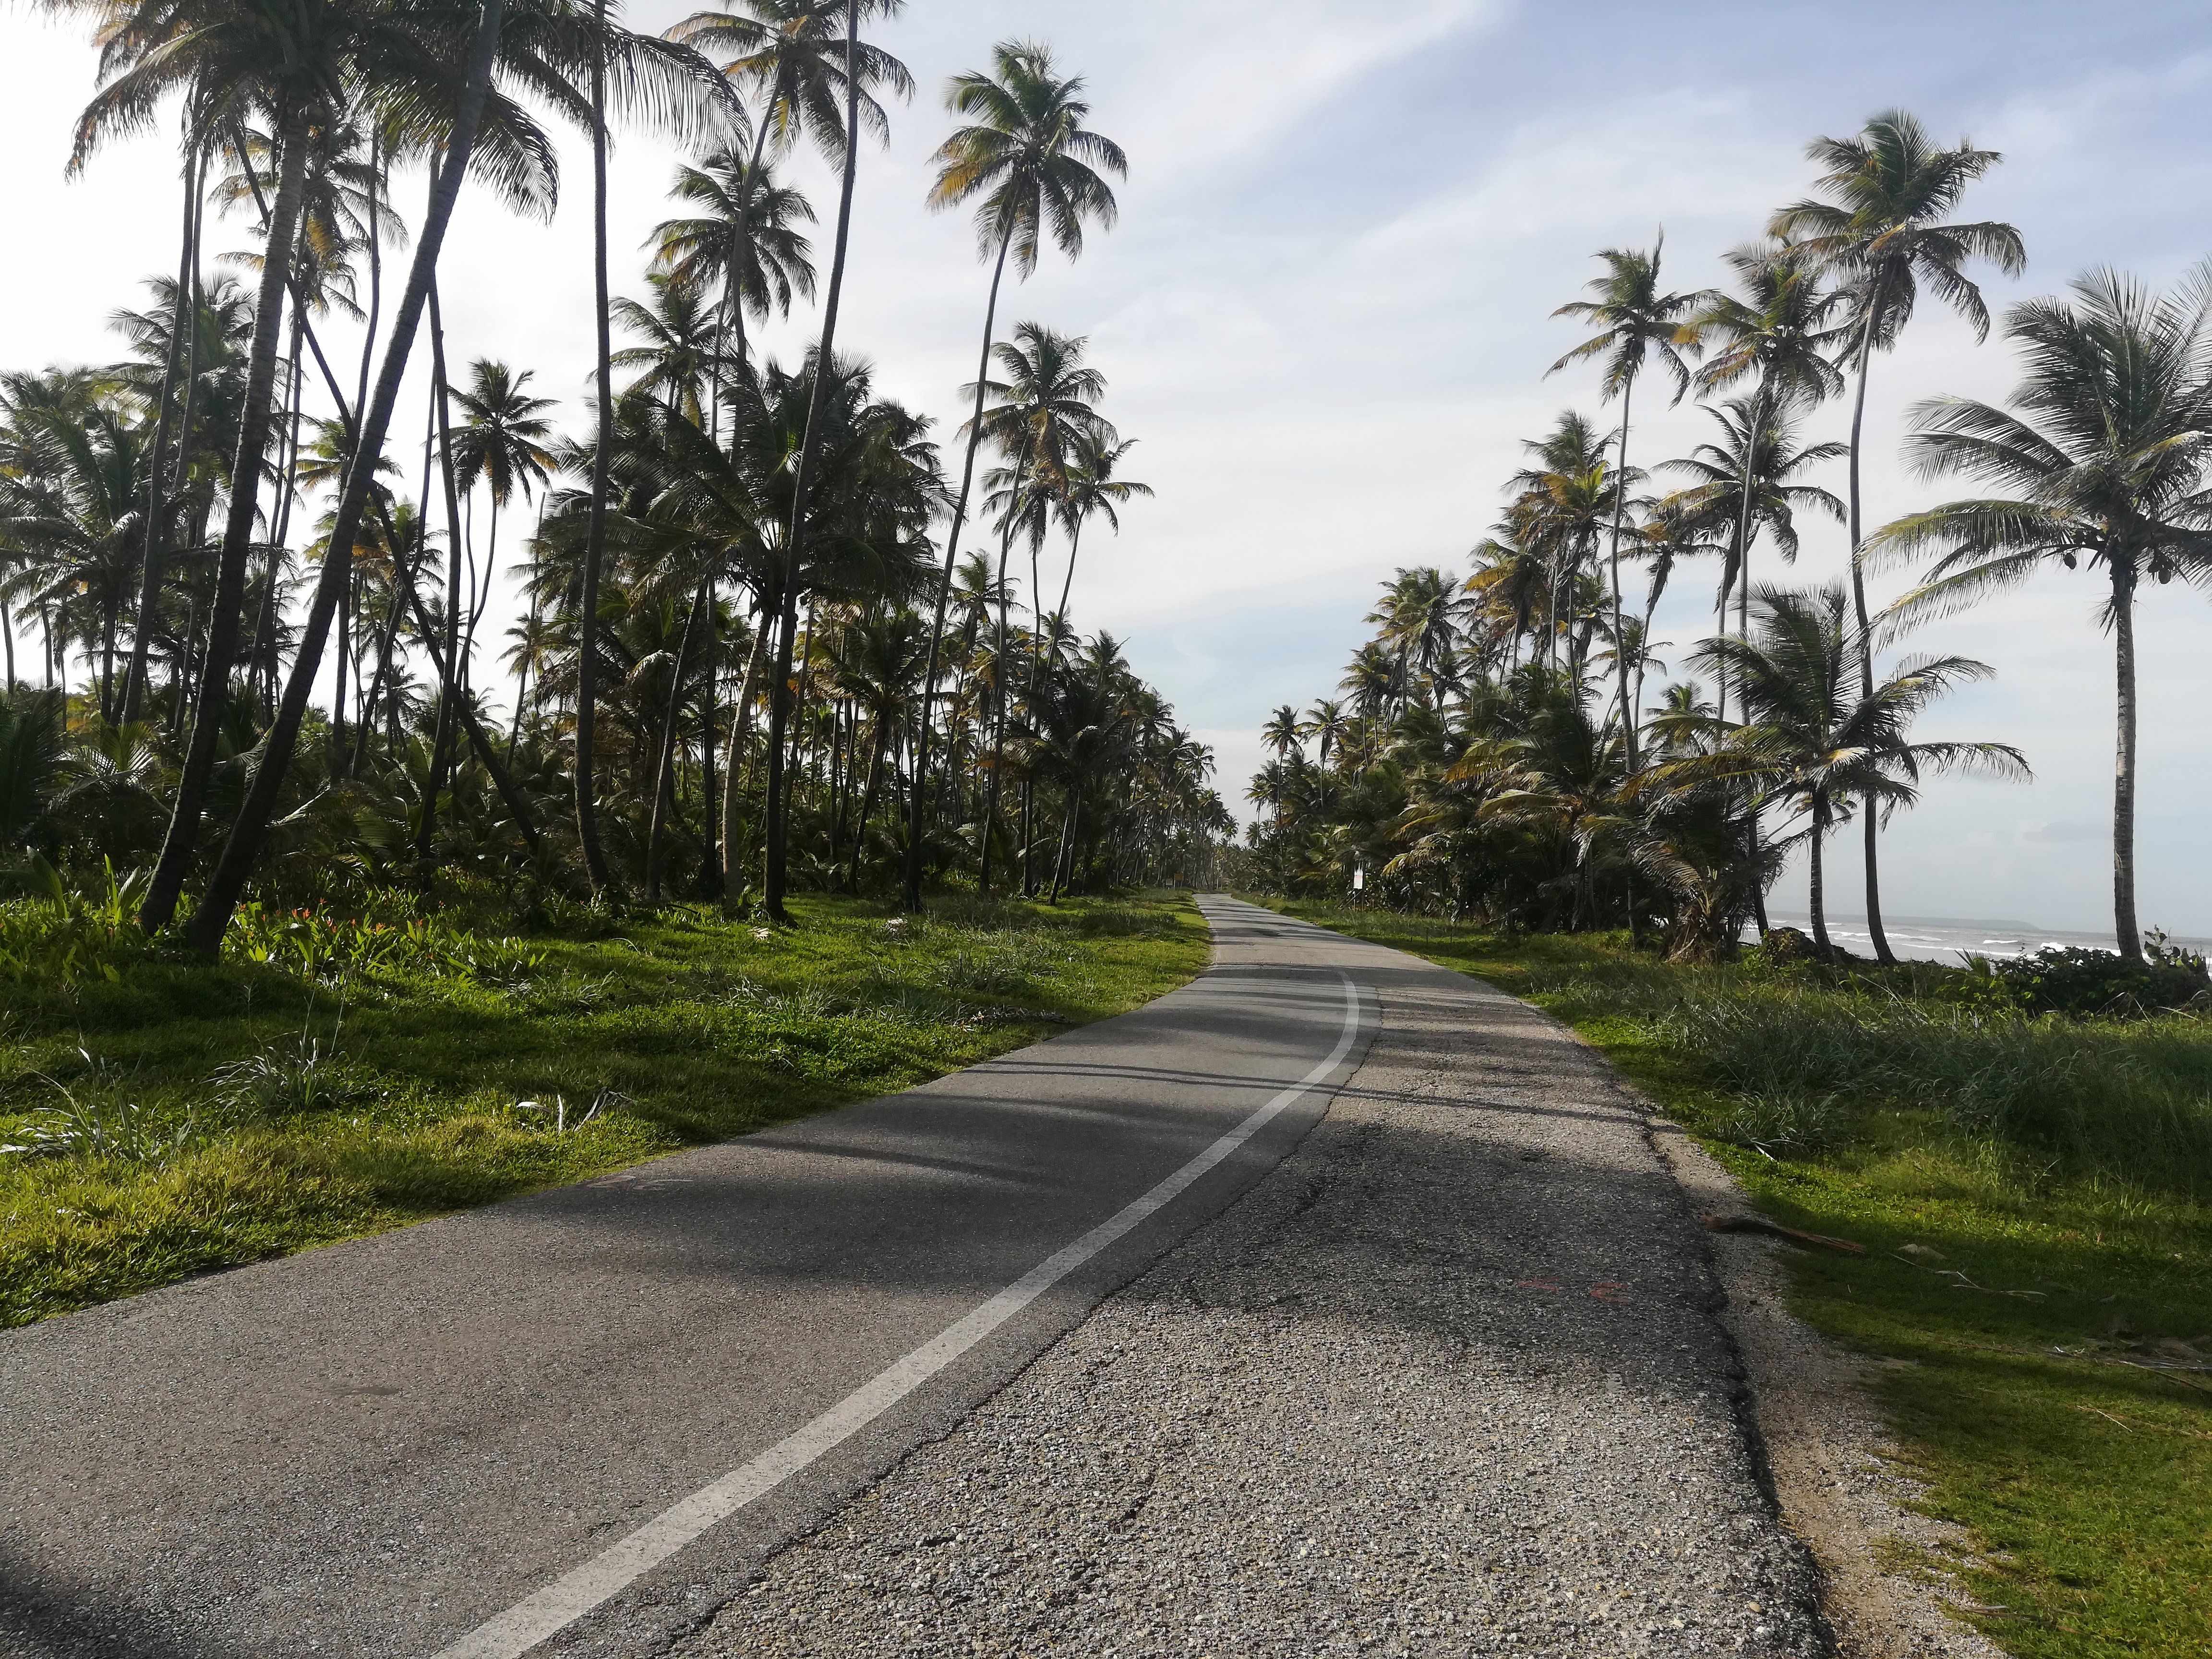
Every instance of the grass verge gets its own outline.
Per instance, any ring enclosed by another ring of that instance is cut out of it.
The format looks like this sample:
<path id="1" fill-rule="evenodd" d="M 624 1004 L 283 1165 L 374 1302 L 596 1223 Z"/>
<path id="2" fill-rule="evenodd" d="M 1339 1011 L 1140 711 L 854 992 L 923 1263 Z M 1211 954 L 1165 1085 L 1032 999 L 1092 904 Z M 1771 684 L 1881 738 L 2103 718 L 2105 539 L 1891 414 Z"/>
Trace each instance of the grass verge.
<path id="1" fill-rule="evenodd" d="M 1564 1018 L 1703 1140 L 1765 1212 L 1789 1225 L 1867 1243 L 1864 1259 L 1789 1251 L 1796 1313 L 1849 1347 L 1886 1361 L 1874 1386 L 1929 1513 L 1968 1528 L 1976 1553 L 1957 1567 L 1983 1608 L 1973 1622 L 2021 1659 L 2194 1659 L 2212 1650 L 2212 1023 L 2188 1015 L 2134 1022 L 2027 1018 L 1973 1006 L 1952 971 L 1915 966 L 1865 973 L 1668 966 L 1603 937 L 1505 939 L 1470 927 L 1295 902 L 1276 908 L 1480 976 Z"/>
<path id="2" fill-rule="evenodd" d="M 680 909 L 611 923 L 578 913 L 561 930 L 497 939 L 400 906 L 392 918 L 250 915 L 222 963 L 203 965 L 128 945 L 127 923 L 106 932 L 15 906 L 0 917 L 0 962 L 46 967 L 0 980 L 0 1325 L 17 1325 L 188 1276 L 507 1197 L 914 1085 L 1075 1024 L 1133 1008 L 1194 975 L 1207 960 L 1206 927 L 1186 901 L 1152 896 L 1046 906 L 948 901 L 926 918 L 896 919 L 880 905 L 820 897 L 797 900 L 798 927 L 775 931 Z"/>

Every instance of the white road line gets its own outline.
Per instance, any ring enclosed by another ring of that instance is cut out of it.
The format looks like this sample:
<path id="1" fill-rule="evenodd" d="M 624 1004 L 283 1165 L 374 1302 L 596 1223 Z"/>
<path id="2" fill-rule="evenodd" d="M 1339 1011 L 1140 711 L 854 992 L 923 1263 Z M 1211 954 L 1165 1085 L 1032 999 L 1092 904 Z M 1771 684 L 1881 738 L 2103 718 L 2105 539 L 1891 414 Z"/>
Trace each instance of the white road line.
<path id="1" fill-rule="evenodd" d="M 1358 1034 L 1361 1005 L 1358 987 L 1340 971 L 1345 1002 L 1342 1028 L 1330 1054 L 1293 1085 L 1278 1093 L 1171 1175 L 781 1442 L 677 1503 L 600 1553 L 440 1651 L 434 1659 L 516 1659 L 579 1619 L 867 1425 L 1009 1321 L 1066 1276 L 1145 1221 L 1225 1159 L 1341 1063 Z"/>

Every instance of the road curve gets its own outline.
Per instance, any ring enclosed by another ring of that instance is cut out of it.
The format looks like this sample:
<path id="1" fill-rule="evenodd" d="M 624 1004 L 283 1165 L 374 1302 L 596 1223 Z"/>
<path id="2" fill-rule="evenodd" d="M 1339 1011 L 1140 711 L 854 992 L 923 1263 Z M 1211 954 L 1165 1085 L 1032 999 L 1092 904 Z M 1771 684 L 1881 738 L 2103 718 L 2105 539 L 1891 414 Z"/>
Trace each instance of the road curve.
<path id="1" fill-rule="evenodd" d="M 0 1654 L 59 1659 L 268 1659 L 304 1654 L 382 1659 L 489 1659 L 652 1624 L 669 1639 L 703 1617 L 705 1587 L 739 1578 L 924 1443 L 941 1437 L 1098 1304 L 1268 1173 L 1323 1113 L 1375 1033 L 1374 993 L 1322 935 L 1241 905 L 1209 902 L 1216 960 L 1200 979 L 1143 1008 L 902 1093 L 574 1186 L 232 1272 L 0 1334 L 0 1407 L 11 1464 L 0 1503 Z"/>

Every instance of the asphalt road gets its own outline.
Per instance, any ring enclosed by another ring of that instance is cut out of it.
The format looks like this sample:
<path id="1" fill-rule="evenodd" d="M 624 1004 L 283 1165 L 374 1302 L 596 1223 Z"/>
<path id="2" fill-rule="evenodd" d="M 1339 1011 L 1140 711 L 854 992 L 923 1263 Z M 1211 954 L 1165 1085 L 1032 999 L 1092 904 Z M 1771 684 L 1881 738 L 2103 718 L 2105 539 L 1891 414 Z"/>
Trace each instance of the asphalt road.
<path id="1" fill-rule="evenodd" d="M 1656 1144 L 1650 1107 L 1558 1022 L 1478 981 L 1261 912 L 1210 902 L 1225 938 L 1263 943 L 1271 960 L 1345 972 L 1378 1005 L 1380 1031 L 1323 1120 L 1231 1209 L 1190 1234 L 959 1424 L 746 1577 L 703 1572 L 693 1589 L 714 1615 L 673 1646 L 677 1659 L 1363 1659 L 1417 1654 L 1443 1659 L 1825 1659 L 1832 1653 L 1808 1555 L 1781 1522 L 1764 1480 L 1707 1241 Z M 639 1659 L 658 1638 L 645 1623 L 579 1635 L 563 1659 Z"/>
<path id="2" fill-rule="evenodd" d="M 653 1651 L 702 1628 L 738 1585 L 918 1447 L 943 1438 L 1097 1304 L 1267 1174 L 1323 1114 L 1376 1031 L 1374 992 L 1313 940 L 1329 938 L 1225 902 L 1214 905 L 1217 960 L 1206 975 L 1152 1005 L 915 1090 L 580 1185 L 216 1276 L 1 1335 L 0 1654 L 75 1659 L 287 1659 L 301 1655 L 492 1659 L 528 1650 Z"/>

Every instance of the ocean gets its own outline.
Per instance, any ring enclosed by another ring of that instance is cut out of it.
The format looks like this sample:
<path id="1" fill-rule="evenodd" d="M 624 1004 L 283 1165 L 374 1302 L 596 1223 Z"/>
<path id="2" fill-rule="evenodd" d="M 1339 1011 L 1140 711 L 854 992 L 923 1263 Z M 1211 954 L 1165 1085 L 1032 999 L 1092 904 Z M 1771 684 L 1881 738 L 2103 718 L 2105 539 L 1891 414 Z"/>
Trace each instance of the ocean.
<path id="1" fill-rule="evenodd" d="M 2110 951 L 2114 948 L 2112 933 L 2072 931 L 2021 921 L 1886 915 L 1885 930 L 1893 951 L 1899 957 L 1958 965 L 1966 956 L 1978 955 L 1994 959 L 2021 956 L 2048 945 L 2081 946 Z M 1872 957 L 1874 951 L 1863 915 L 1831 915 L 1826 922 L 1832 943 L 1856 955 Z M 1771 909 L 1770 922 L 1811 932 L 1808 915 Z M 2212 939 L 2175 935 L 2172 942 L 2201 954 L 2212 955 Z"/>

